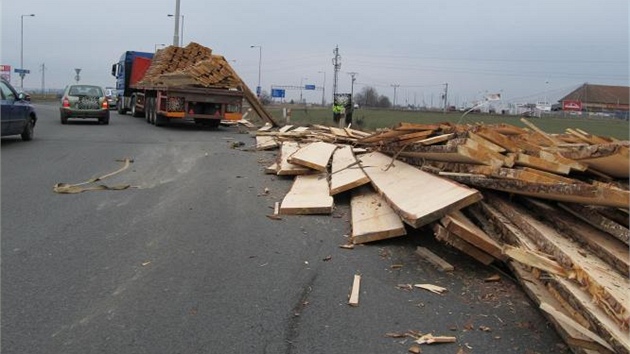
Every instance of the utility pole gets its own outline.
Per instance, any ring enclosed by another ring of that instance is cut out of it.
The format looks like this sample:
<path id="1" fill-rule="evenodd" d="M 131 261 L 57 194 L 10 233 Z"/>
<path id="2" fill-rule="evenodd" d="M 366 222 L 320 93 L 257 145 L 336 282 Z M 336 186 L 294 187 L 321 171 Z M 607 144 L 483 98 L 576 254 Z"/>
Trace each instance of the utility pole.
<path id="1" fill-rule="evenodd" d="M 448 94 L 448 83 L 444 83 L 445 87 L 443 98 L 444 98 L 444 106 L 443 111 L 445 114 L 447 110 Z"/>
<path id="2" fill-rule="evenodd" d="M 397 88 L 401 86 L 398 84 L 393 84 L 390 86 L 394 88 L 393 106 L 394 110 L 396 106 L 396 96 Z"/>
<path id="3" fill-rule="evenodd" d="M 45 94 L 45 69 L 46 71 L 45 63 L 42 63 L 41 66 L 42 78 L 41 90 L 42 94 Z"/>
<path id="4" fill-rule="evenodd" d="M 339 54 L 339 50 L 337 45 L 333 51 L 334 56 L 335 55 L 332 61 L 334 68 L 333 92 L 333 105 L 335 102 L 335 97 L 338 92 L 338 74 L 341 68 L 341 57 Z"/>

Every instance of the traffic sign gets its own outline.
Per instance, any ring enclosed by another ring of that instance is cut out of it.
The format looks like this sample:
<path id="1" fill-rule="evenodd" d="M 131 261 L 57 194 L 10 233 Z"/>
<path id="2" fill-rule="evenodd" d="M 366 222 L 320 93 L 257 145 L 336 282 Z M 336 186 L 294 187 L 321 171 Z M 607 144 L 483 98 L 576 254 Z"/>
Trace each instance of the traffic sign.
<path id="1" fill-rule="evenodd" d="M 285 90 L 283 89 L 272 89 L 271 92 L 271 96 L 274 98 L 284 98 L 285 96 Z"/>
<path id="2" fill-rule="evenodd" d="M 315 90 L 316 88 L 316 86 L 314 85 L 305 85 L 304 88 L 306 90 Z"/>
<path id="3" fill-rule="evenodd" d="M 15 73 L 24 74 L 29 74 L 30 72 L 30 70 L 26 69 L 21 69 L 15 68 L 14 71 Z"/>

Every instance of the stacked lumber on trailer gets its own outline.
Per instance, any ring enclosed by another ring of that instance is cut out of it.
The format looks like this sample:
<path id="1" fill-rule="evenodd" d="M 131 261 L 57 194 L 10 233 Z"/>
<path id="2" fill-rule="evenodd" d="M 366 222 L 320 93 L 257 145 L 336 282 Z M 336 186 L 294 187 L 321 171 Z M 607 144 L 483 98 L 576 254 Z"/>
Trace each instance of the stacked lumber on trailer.
<path id="1" fill-rule="evenodd" d="M 186 86 L 223 89 L 231 89 L 241 91 L 251 107 L 261 119 L 277 127 L 277 125 L 270 113 L 264 108 L 258 99 L 223 56 L 219 55 L 213 55 L 211 49 L 192 42 L 185 47 L 169 46 L 156 52 L 148 69 L 143 79 L 138 82 L 137 87 L 179 87 Z"/>

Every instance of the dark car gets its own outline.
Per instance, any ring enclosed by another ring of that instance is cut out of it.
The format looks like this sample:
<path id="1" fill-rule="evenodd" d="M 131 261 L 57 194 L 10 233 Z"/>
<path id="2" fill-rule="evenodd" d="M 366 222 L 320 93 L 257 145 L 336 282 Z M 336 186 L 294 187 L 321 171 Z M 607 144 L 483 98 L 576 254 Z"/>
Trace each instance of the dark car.
<path id="1" fill-rule="evenodd" d="M 66 87 L 61 99 L 60 115 L 61 123 L 66 125 L 69 118 L 81 118 L 79 119 L 93 118 L 98 119 L 99 123 L 104 124 L 109 124 L 110 113 L 108 103 L 103 88 L 95 85 L 79 84 L 74 84 Z"/>
<path id="2" fill-rule="evenodd" d="M 106 87 L 105 89 L 105 93 L 108 104 L 109 109 L 116 109 L 117 107 L 118 98 L 116 93 L 116 89 L 111 87 Z"/>
<path id="3" fill-rule="evenodd" d="M 34 135 L 34 128 L 37 121 L 37 116 L 35 111 L 30 102 L 30 96 L 22 92 L 18 93 L 9 82 L 0 79 L 1 109 L 1 136 L 20 135 L 24 141 L 32 140 Z"/>

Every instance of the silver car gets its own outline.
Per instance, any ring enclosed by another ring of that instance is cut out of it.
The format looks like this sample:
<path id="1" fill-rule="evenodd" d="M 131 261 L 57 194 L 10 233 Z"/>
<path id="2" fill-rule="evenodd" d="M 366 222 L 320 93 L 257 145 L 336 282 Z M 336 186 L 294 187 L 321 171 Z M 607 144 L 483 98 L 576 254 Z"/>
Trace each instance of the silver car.
<path id="1" fill-rule="evenodd" d="M 78 84 L 66 86 L 61 99 L 60 115 L 61 123 L 66 125 L 69 118 L 81 118 L 79 119 L 93 118 L 98 119 L 99 123 L 104 124 L 109 124 L 110 115 L 108 102 L 105 95 L 105 92 L 102 87 L 94 85 Z"/>

